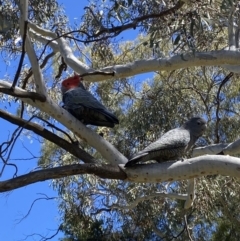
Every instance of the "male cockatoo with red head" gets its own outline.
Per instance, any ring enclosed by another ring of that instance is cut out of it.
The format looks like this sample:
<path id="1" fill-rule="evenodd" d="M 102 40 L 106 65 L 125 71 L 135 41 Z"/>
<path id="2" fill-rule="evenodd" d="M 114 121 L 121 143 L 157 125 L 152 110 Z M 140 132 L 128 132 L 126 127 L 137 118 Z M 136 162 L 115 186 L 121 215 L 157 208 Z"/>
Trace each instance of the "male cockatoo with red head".
<path id="1" fill-rule="evenodd" d="M 90 92 L 86 90 L 82 83 L 82 78 L 76 75 L 62 81 L 61 86 L 62 93 L 64 106 L 62 107 L 64 108 L 84 124 L 88 125 L 89 124 L 99 126 L 114 127 L 115 124 L 119 124 L 117 117 L 104 107 Z"/>

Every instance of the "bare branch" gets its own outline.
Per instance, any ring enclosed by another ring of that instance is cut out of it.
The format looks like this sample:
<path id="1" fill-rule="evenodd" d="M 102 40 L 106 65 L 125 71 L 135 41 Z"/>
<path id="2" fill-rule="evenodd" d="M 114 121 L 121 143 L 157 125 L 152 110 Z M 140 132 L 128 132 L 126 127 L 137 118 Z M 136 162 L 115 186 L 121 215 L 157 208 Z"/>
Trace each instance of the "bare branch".
<path id="1" fill-rule="evenodd" d="M 98 176 L 101 178 L 124 180 L 127 178 L 126 174 L 117 166 L 110 165 L 90 164 L 76 164 L 72 165 L 68 165 L 64 166 L 32 172 L 15 178 L 0 182 L 0 192 L 4 192 L 19 188 L 36 182 L 65 177 L 73 175 L 88 174 L 93 174 Z"/>
<path id="2" fill-rule="evenodd" d="M 195 179 L 193 178 L 194 179 L 189 179 L 188 182 L 187 192 L 188 194 L 186 201 L 184 205 L 184 209 L 189 209 L 192 205 L 195 198 Z"/>
<path id="3" fill-rule="evenodd" d="M 3 173 L 6 166 L 6 165 L 15 167 L 15 172 L 13 176 L 16 177 L 18 170 L 18 169 L 17 165 L 12 163 L 8 163 L 10 157 L 15 144 L 17 139 L 21 133 L 22 129 L 23 128 L 18 127 L 12 134 L 10 140 L 3 142 L 0 146 L 0 158 L 3 162 L 3 164 L 2 169 L 0 173 L 0 177 L 1 177 Z"/>
<path id="4" fill-rule="evenodd" d="M 222 151 L 224 155 L 228 155 L 239 154 L 240 152 L 240 139 L 237 139 L 237 140 L 229 144 L 226 144 L 228 145 L 224 148 L 223 149 Z"/>
<path id="5" fill-rule="evenodd" d="M 15 75 L 14 80 L 12 84 L 11 88 L 13 91 L 17 83 L 18 79 L 20 75 L 21 70 L 23 63 L 25 55 L 25 44 L 27 33 L 27 26 L 28 22 L 26 20 L 24 23 L 23 39 L 22 47 L 22 51 L 18 67 L 17 71 Z"/>
<path id="6" fill-rule="evenodd" d="M 224 50 L 220 51 L 215 51 L 200 53 L 189 53 L 178 55 L 173 56 L 169 58 L 157 58 L 145 60 L 138 60 L 131 63 L 105 67 L 100 70 L 104 72 L 108 72 L 115 71 L 115 78 L 118 79 L 126 77 L 133 76 L 137 74 L 145 73 L 155 71 L 170 71 L 183 68 L 187 68 L 199 66 L 214 66 L 218 65 L 223 66 L 223 65 L 234 66 L 240 65 L 240 53 L 235 51 Z M 80 73 L 85 73 L 93 70 L 84 67 L 80 61 L 73 58 L 71 53 L 67 55 L 70 61 L 65 61 L 69 67 L 71 67 L 75 72 Z M 87 76 L 86 80 L 89 81 L 94 82 L 112 79 L 112 76 L 98 76 L 98 78 Z M 38 41 L 44 44 L 48 43 L 49 40 L 37 34 L 32 33 L 32 37 Z M 59 52 L 60 50 L 59 45 L 54 41 L 49 44 L 49 45 L 54 51 Z M 49 31 L 40 28 L 39 32 L 47 32 Z M 33 24 L 32 25 L 36 27 L 34 29 L 37 33 L 39 28 Z M 64 43 L 67 44 L 67 42 Z"/>
<path id="7" fill-rule="evenodd" d="M 48 121 L 43 118 L 42 118 L 38 116 L 34 116 L 31 118 L 37 118 L 42 121 L 44 122 L 50 127 L 62 133 L 67 136 L 69 140 L 70 140 L 72 144 L 75 144 L 75 142 L 72 138 L 68 133 L 64 131 L 60 128 L 54 125 Z"/>
<path id="8" fill-rule="evenodd" d="M 13 124 L 20 126 L 24 128 L 32 131 L 38 135 L 39 135 L 62 148 L 70 153 L 76 157 L 82 160 L 86 163 L 96 163 L 96 161 L 93 157 L 83 150 L 76 145 L 77 144 L 70 143 L 62 138 L 58 136 L 41 126 L 35 123 L 24 120 L 18 117 L 6 112 L 7 111 L 0 110 L 0 117 L 12 123 Z"/>
<path id="9" fill-rule="evenodd" d="M 123 180 L 134 182 L 149 183 L 156 183 L 170 181 L 184 180 L 203 176 L 216 174 L 221 175 L 235 177 L 239 177 L 240 167 L 240 158 L 228 156 L 212 155 L 204 155 L 206 156 L 197 157 L 181 161 L 174 161 L 152 164 L 139 164 L 133 167 L 124 168 L 124 165 L 115 166 L 111 165 L 89 164 L 80 164 L 70 165 L 37 171 L 24 175 L 8 180 L 0 182 L 0 192 L 10 191 L 36 182 L 65 177 L 67 176 L 85 174 L 93 174 L 98 176 L 101 178 L 105 178 Z"/>
<path id="10" fill-rule="evenodd" d="M 222 143 L 218 144 L 214 144 L 206 146 L 200 147 L 196 147 L 198 148 L 193 149 L 192 157 L 195 157 L 208 154 L 211 155 L 217 154 L 224 150 L 224 148 L 228 146 L 229 145 L 233 144 L 234 143 L 227 144 L 229 143 Z M 240 148 L 240 142 L 239 144 L 239 150 Z M 240 154 L 240 149 L 239 152 Z M 233 153 L 228 153 L 231 154 Z"/>
<path id="11" fill-rule="evenodd" d="M 230 156 L 212 155 L 206 155 L 202 156 L 188 159 L 184 159 L 184 161 L 170 161 L 161 163 L 145 164 L 139 164 L 133 167 L 124 168 L 123 165 L 118 165 L 128 176 L 127 180 L 132 182 L 153 183 L 159 183 L 167 181 L 173 181 L 190 179 L 203 176 L 216 174 L 226 176 L 239 177 L 240 169 L 240 158 Z"/>
<path id="12" fill-rule="evenodd" d="M 216 102 L 217 106 L 216 111 L 216 120 L 217 118 L 215 128 L 216 141 L 214 142 L 219 143 L 220 139 L 219 134 L 219 125 L 220 119 L 219 115 L 220 103 L 221 102 L 220 97 L 220 93 L 222 88 L 230 79 L 233 75 L 233 72 L 230 72 L 221 82 L 221 84 L 219 86 L 216 97 Z"/>
<path id="13" fill-rule="evenodd" d="M 45 197 L 38 198 L 33 201 L 26 215 L 25 215 L 16 223 L 18 224 L 20 223 L 29 216 L 30 213 L 33 208 L 34 204 L 40 200 L 53 200 L 58 198 L 56 197 L 51 197 L 51 198 L 49 197 L 45 194 L 43 194 Z"/>
<path id="14" fill-rule="evenodd" d="M 22 99 L 28 98 L 34 101 L 37 100 L 41 101 L 39 102 L 44 102 L 46 101 L 46 97 L 43 95 L 35 92 L 21 91 L 17 90 L 19 89 L 13 88 L 15 89 L 9 88 L 0 88 L 0 92 L 1 92 L 5 94 L 20 98 L 24 98 Z"/>
<path id="15" fill-rule="evenodd" d="M 190 241 L 194 241 L 193 240 L 191 237 L 190 232 L 188 226 L 187 220 L 187 216 L 185 215 L 184 214 L 184 219 L 185 227 L 187 231 L 188 237 Z"/>
<path id="16" fill-rule="evenodd" d="M 36 233 L 32 233 L 34 234 L 27 235 L 25 239 L 19 240 L 20 241 L 24 241 L 31 237 L 38 236 L 42 238 L 38 241 L 44 241 L 51 240 L 61 231 L 62 227 L 61 225 L 60 225 L 54 234 L 48 237 L 44 237 L 43 235 Z M 35 238 L 34 239 L 35 241 Z"/>
<path id="17" fill-rule="evenodd" d="M 102 26 L 101 25 L 101 30 L 91 36 L 88 36 L 88 38 L 94 38 L 94 41 L 97 41 L 96 38 L 105 33 L 109 34 L 112 33 L 116 34 L 116 33 L 118 34 L 113 36 L 115 36 L 119 35 L 122 32 L 128 29 L 136 29 L 138 23 L 142 22 L 142 21 L 154 18 L 161 18 L 167 15 L 173 14 L 174 13 L 184 5 L 184 2 L 182 1 L 178 1 L 176 5 L 173 7 L 169 9 L 162 11 L 159 13 L 146 15 L 135 18 L 132 22 L 127 24 L 115 27 L 110 28 L 106 28 Z M 84 8 L 90 10 L 90 11 L 94 17 L 95 16 L 91 8 L 87 7 Z"/>
<path id="18" fill-rule="evenodd" d="M 174 13 L 184 5 L 184 1 L 179 1 L 175 6 L 169 9 L 162 11 L 159 13 L 146 15 L 139 17 L 136 18 L 130 23 L 123 25 L 110 28 L 106 28 L 97 20 L 101 26 L 101 30 L 96 33 L 92 35 L 89 35 L 86 31 L 78 30 L 71 31 L 58 36 L 54 33 L 48 30 L 44 30 L 40 28 L 32 23 L 29 23 L 30 27 L 39 34 L 43 36 L 53 38 L 52 40 L 48 40 L 48 42 L 46 42 L 46 47 L 51 41 L 59 39 L 61 37 L 67 37 L 83 43 L 88 43 L 95 42 L 118 36 L 120 33 L 131 28 L 136 29 L 139 23 L 145 20 L 156 18 L 162 18 L 166 16 Z M 81 33 L 86 36 L 86 40 L 82 40 L 68 36 L 73 33 L 77 33 L 77 34 Z M 85 7 L 85 9 L 88 9 L 92 14 L 95 18 L 95 15 L 90 7 Z M 103 35 L 105 36 L 100 37 L 98 36 Z M 106 33 L 109 35 L 104 35 Z M 44 49 L 43 53 L 46 50 Z"/>
<path id="19" fill-rule="evenodd" d="M 240 139 L 237 139 L 237 140 L 231 143 L 225 143 L 215 144 L 207 146 L 195 148 L 193 151 L 192 156 L 194 157 L 207 154 L 215 155 L 213 154 L 231 155 L 235 155 L 240 154 Z"/>
<path id="20" fill-rule="evenodd" d="M 26 35 L 26 51 L 28 55 L 30 63 L 31 63 L 34 79 L 36 86 L 36 91 L 40 94 L 47 96 L 47 93 L 40 67 L 38 61 L 37 57 L 35 52 L 31 41 L 28 35 Z M 21 34 L 23 37 L 24 33 L 24 25 L 25 21 L 28 21 L 28 1 L 24 0 L 20 0 L 18 4 L 19 4 L 21 14 L 20 19 L 21 19 L 20 24 L 20 28 Z"/>
<path id="21" fill-rule="evenodd" d="M 55 52 L 52 52 L 46 56 L 43 61 L 41 65 L 40 66 L 41 69 L 43 69 L 47 63 L 49 59 L 55 55 Z M 24 80 L 22 85 L 22 89 L 25 89 L 26 87 L 27 82 L 28 80 L 32 75 L 33 73 L 31 68 L 28 73 L 27 74 L 27 75 Z"/>

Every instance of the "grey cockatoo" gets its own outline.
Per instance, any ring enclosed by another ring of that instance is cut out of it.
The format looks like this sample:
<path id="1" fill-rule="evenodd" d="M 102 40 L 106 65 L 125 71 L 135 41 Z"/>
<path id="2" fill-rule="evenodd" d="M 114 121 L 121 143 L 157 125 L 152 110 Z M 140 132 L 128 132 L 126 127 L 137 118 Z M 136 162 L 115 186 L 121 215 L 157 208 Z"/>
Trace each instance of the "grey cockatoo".
<path id="1" fill-rule="evenodd" d="M 162 162 L 170 160 L 175 160 L 183 157 L 184 153 L 190 150 L 190 148 L 194 145 L 198 138 L 202 135 L 206 128 L 206 122 L 203 118 L 199 117 L 193 117 L 181 126 L 181 127 L 173 129 L 167 132 L 156 141 L 152 143 L 144 149 L 136 154 L 126 163 L 126 167 L 132 166 L 139 162 L 145 162 L 151 160 L 155 160 L 158 162 Z"/>
<path id="2" fill-rule="evenodd" d="M 92 95 L 89 91 L 87 91 L 81 82 L 82 79 L 76 75 L 67 79 L 62 82 L 61 87 L 63 98 L 64 108 L 79 120 L 83 123 L 87 125 L 88 124 L 99 126 L 114 127 L 115 124 L 119 124 L 117 117 L 109 111 L 94 97 Z"/>

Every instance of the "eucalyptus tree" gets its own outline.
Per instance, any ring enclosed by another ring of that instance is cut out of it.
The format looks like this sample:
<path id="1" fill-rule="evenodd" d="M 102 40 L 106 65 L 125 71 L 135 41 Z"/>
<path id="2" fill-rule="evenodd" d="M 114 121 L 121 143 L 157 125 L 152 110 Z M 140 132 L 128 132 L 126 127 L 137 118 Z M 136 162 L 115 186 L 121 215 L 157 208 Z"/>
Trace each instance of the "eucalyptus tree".
<path id="1" fill-rule="evenodd" d="M 239 3 L 235 1 L 117 1 L 92 1 L 84 8 L 85 12 L 79 23 L 72 27 L 56 1 L 12 1 L 2 2 L 1 9 L 1 16 L 9 21 L 10 28 L 2 27 L 0 46 L 6 61 L 20 61 L 14 78 L 6 77 L 0 81 L 0 88 L 3 103 L 16 101 L 17 113 L 0 110 L 0 117 L 19 126 L 10 140 L 1 144 L 2 174 L 9 161 L 8 150 L 14 149 L 14 143 L 24 128 L 43 138 L 42 155 L 38 162 L 40 170 L 18 175 L 16 167 L 15 178 L 0 182 L 1 193 L 44 180 L 52 180 L 52 185 L 59 193 L 59 206 L 62 216 L 62 222 L 59 228 L 65 232 L 66 238 L 79 240 L 99 237 L 105 240 L 170 240 L 174 239 L 215 240 L 221 235 L 227 239 L 238 240 L 239 235 L 238 196 L 239 158 L 229 155 L 238 155 L 239 151 L 238 131 L 239 127 L 239 88 L 238 75 L 240 62 L 239 45 Z M 182 161 L 175 160 L 164 163 L 151 163 L 130 168 L 123 167 L 130 156 L 154 141 L 164 132 L 178 126 L 193 115 L 203 116 L 208 122 L 208 128 L 203 138 L 197 143 L 198 147 Z M 113 129 L 85 126 L 62 107 L 59 82 L 75 73 L 84 78 L 87 89 L 114 111 L 121 123 Z M 127 31 L 137 37 L 131 41 Z M 138 74 L 148 73 L 147 77 Z"/>

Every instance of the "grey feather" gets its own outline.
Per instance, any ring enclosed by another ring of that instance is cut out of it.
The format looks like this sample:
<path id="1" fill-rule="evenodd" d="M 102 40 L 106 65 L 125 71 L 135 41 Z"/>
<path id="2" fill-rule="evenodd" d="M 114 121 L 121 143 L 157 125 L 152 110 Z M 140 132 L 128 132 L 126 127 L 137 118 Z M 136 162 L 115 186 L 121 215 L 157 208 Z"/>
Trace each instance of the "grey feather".
<path id="1" fill-rule="evenodd" d="M 85 124 L 89 124 L 93 125 L 100 126 L 114 127 L 114 125 L 119 123 L 119 122 L 116 116 L 109 111 L 89 92 L 84 88 L 82 84 L 79 87 L 63 92 L 63 100 L 64 106 L 62 106 L 78 119 Z"/>
<path id="2" fill-rule="evenodd" d="M 197 140 L 202 135 L 206 128 L 206 122 L 203 118 L 199 117 L 193 117 L 181 126 L 181 127 L 173 129 L 167 132 L 156 141 L 152 143 L 143 150 L 134 155 L 125 165 L 127 167 L 132 166 L 139 162 L 145 162 L 150 160 L 154 160 L 158 162 L 162 162 L 166 161 L 179 159 L 183 157 L 184 153 L 190 150 Z"/>

